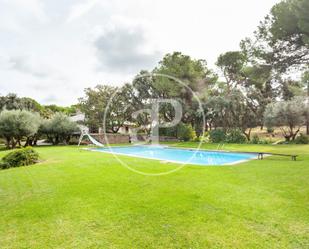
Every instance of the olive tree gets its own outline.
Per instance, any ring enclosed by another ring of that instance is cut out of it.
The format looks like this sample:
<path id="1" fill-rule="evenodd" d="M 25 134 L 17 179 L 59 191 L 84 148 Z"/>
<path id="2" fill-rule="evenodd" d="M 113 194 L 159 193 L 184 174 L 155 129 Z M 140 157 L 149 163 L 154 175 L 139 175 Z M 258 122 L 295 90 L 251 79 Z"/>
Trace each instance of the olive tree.
<path id="1" fill-rule="evenodd" d="M 305 117 L 306 107 L 305 98 L 298 97 L 288 101 L 282 101 L 274 103 L 269 104 L 266 108 L 264 115 L 264 119 L 266 127 L 280 127 L 284 137 L 285 137 L 286 141 L 294 140 L 299 132 L 301 127 L 305 124 Z"/>
<path id="2" fill-rule="evenodd" d="M 68 143 L 73 133 L 79 130 L 79 129 L 76 123 L 70 120 L 69 117 L 62 113 L 56 113 L 50 118 L 52 119 L 47 119 L 43 120 L 40 128 L 39 131 L 41 134 L 45 134 L 50 142 L 54 145 L 56 145 L 60 143 Z"/>
<path id="3" fill-rule="evenodd" d="M 24 110 L 5 110 L 0 113 L 0 136 L 5 138 L 7 148 L 15 148 L 17 144 L 21 147 L 21 140 L 24 138 L 30 138 L 36 134 L 40 125 L 40 118 L 39 114 Z"/>

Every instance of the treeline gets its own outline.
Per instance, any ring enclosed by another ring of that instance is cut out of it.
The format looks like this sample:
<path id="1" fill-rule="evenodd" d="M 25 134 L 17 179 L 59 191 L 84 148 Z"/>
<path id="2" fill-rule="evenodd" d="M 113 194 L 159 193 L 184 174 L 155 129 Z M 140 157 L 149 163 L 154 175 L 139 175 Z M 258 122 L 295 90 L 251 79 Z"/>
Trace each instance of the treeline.
<path id="1" fill-rule="evenodd" d="M 56 113 L 59 112 L 63 113 L 67 115 L 71 115 L 75 114 L 77 109 L 75 105 L 73 105 L 69 107 L 65 107 L 54 105 L 42 105 L 35 100 L 31 98 L 25 97 L 19 97 L 15 94 L 14 93 L 10 93 L 9 95 L 3 96 L 0 95 L 0 111 L 5 109 L 6 110 L 26 110 L 39 113 L 42 117 L 46 118 L 50 118 L 52 116 Z"/>
<path id="2" fill-rule="evenodd" d="M 12 148 L 24 146 L 32 146 L 37 144 L 38 139 L 47 139 L 47 141 L 53 144 L 68 143 L 71 137 L 72 133 L 79 131 L 77 124 L 73 122 L 69 119 L 68 114 L 72 114 L 76 112 L 76 106 L 68 107 L 61 107 L 54 105 L 45 106 L 30 98 L 20 98 L 14 94 L 10 94 L 6 96 L 0 96 L 0 137 L 4 139 L 7 148 Z"/>
<path id="3" fill-rule="evenodd" d="M 54 114 L 48 119 L 42 117 L 36 112 L 24 110 L 3 110 L 0 114 L 0 137 L 5 138 L 6 147 L 12 149 L 17 146 L 19 147 L 24 146 L 24 147 L 37 145 L 37 141 L 41 138 L 45 139 L 54 145 L 61 143 L 67 144 L 71 137 L 74 132 L 79 132 L 79 129 L 76 123 L 71 121 L 68 116 L 64 114 L 59 112 Z M 20 143 L 24 140 L 24 144 Z"/>

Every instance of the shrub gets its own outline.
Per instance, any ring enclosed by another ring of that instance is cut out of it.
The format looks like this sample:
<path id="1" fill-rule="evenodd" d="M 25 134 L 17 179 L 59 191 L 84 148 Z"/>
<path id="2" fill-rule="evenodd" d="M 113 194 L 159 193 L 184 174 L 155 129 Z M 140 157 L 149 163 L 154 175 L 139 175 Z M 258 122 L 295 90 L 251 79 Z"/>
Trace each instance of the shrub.
<path id="1" fill-rule="evenodd" d="M 202 136 L 198 137 L 199 136 L 195 136 L 192 141 L 195 142 L 201 142 Z"/>
<path id="2" fill-rule="evenodd" d="M 309 137 L 301 133 L 295 140 L 295 143 L 298 144 L 309 144 Z"/>
<path id="3" fill-rule="evenodd" d="M 199 137 L 199 142 L 204 142 L 202 143 L 209 142 L 209 134 L 210 133 L 206 132 L 204 134 Z"/>
<path id="4" fill-rule="evenodd" d="M 272 141 L 271 140 L 263 139 L 261 140 L 260 140 L 258 144 L 272 144 Z"/>
<path id="5" fill-rule="evenodd" d="M 246 142 L 246 138 L 242 133 L 240 130 L 236 129 L 230 131 L 229 132 L 226 137 L 225 141 L 228 143 L 236 143 L 241 144 Z"/>
<path id="6" fill-rule="evenodd" d="M 195 132 L 191 125 L 186 125 L 181 123 L 181 124 L 178 125 L 177 133 L 177 137 L 181 140 L 186 141 L 193 140 L 195 136 L 196 138 Z"/>
<path id="7" fill-rule="evenodd" d="M 0 160 L 0 169 L 5 169 L 10 168 L 10 165 L 8 163 L 2 162 Z"/>
<path id="8" fill-rule="evenodd" d="M 215 143 L 217 143 L 224 142 L 226 138 L 226 134 L 225 131 L 224 131 L 220 129 L 217 129 L 209 131 L 209 138 L 210 142 Z"/>
<path id="9" fill-rule="evenodd" d="M 175 126 L 171 127 L 166 127 L 162 128 L 162 127 L 159 128 L 159 132 L 160 136 L 175 137 L 177 136 L 177 127 Z"/>
<path id="10" fill-rule="evenodd" d="M 258 135 L 256 133 L 252 138 L 250 142 L 252 144 L 259 144 L 260 143 L 260 139 Z"/>
<path id="11" fill-rule="evenodd" d="M 274 128 L 272 127 L 267 127 L 267 132 L 268 134 L 272 134 L 274 132 Z"/>
<path id="12" fill-rule="evenodd" d="M 252 139 L 250 139 L 252 140 L 247 143 L 251 144 L 272 144 L 272 141 L 268 139 L 261 139 L 256 135 L 254 135 Z"/>
<path id="13" fill-rule="evenodd" d="M 30 147 L 26 147 L 26 148 L 19 149 L 9 153 L 5 156 L 3 158 L 2 157 L 1 168 L 6 168 L 24 166 L 34 164 L 38 161 L 38 157 L 39 157 L 38 153 L 35 151 Z"/>

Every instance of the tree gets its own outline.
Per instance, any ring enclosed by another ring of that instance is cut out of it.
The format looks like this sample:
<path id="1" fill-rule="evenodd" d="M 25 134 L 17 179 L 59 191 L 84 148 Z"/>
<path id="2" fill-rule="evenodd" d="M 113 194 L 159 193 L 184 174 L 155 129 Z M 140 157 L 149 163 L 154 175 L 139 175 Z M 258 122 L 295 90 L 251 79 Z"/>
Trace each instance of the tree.
<path id="1" fill-rule="evenodd" d="M 21 139 L 25 137 L 28 139 L 29 137 L 33 136 L 37 133 L 40 123 L 40 119 L 39 114 L 24 110 L 5 110 L 0 113 L 0 136 L 5 137 L 6 141 L 7 148 L 15 148 L 17 144 L 21 147 Z"/>
<path id="2" fill-rule="evenodd" d="M 247 140 L 250 141 L 252 128 L 256 127 L 259 122 L 257 108 L 253 102 L 252 104 L 240 90 L 234 89 L 230 92 L 228 94 L 226 88 L 221 95 L 217 95 L 210 98 L 207 103 L 208 108 L 212 112 L 213 116 L 213 120 L 215 127 L 222 127 L 225 132 L 232 129 L 240 129 L 242 133 L 246 136 Z"/>
<path id="3" fill-rule="evenodd" d="M 47 105 L 43 106 L 43 110 L 41 112 L 42 115 L 47 118 L 51 117 L 54 114 L 58 112 L 61 112 L 67 115 L 71 115 L 76 113 L 76 109 L 77 109 L 75 105 L 72 105 L 68 107 L 58 106 L 54 104 L 50 105 Z"/>
<path id="4" fill-rule="evenodd" d="M 57 112 L 61 112 L 66 114 L 69 115 L 76 113 L 76 107 L 77 106 L 73 105 L 69 107 L 65 107 L 54 105 L 46 105 L 44 106 L 40 104 L 35 100 L 31 98 L 25 97 L 18 97 L 15 93 L 11 93 L 5 96 L 0 96 L 0 112 L 5 109 L 8 110 L 26 110 L 39 113 L 39 114 L 45 118 L 50 118 L 51 116 Z"/>
<path id="5" fill-rule="evenodd" d="M 79 131 L 79 129 L 76 123 L 70 120 L 65 114 L 61 113 L 57 113 L 53 115 L 51 119 L 44 119 L 42 123 L 39 130 L 40 134 L 45 134 L 50 142 L 54 145 L 56 145 L 60 143 L 68 143 L 70 139 L 72 134 Z"/>
<path id="6" fill-rule="evenodd" d="M 94 89 L 88 88 L 85 89 L 85 97 L 79 98 L 79 105 L 80 109 L 85 115 L 85 121 L 89 128 L 91 132 L 98 132 L 99 128 L 102 127 L 103 123 L 104 116 L 104 112 L 112 95 L 117 89 L 113 87 L 105 85 L 97 85 Z"/>
<path id="7" fill-rule="evenodd" d="M 249 65 L 251 66 L 246 66 L 243 70 L 246 79 L 244 85 L 246 96 L 247 102 L 252 106 L 252 110 L 255 114 L 258 121 L 257 125 L 259 125 L 263 130 L 263 123 L 264 125 L 263 116 L 266 106 L 274 100 L 278 96 L 279 92 L 275 86 L 275 82 L 273 78 L 271 67 L 264 65 Z"/>
<path id="8" fill-rule="evenodd" d="M 166 98 L 173 98 L 178 100 L 182 105 L 182 109 L 183 113 L 182 122 L 186 124 L 191 124 L 199 136 L 202 129 L 201 114 L 199 109 L 198 100 L 193 96 L 195 95 L 201 99 L 204 95 L 204 91 L 210 86 L 214 84 L 217 80 L 217 76 L 212 70 L 208 69 L 206 61 L 201 59 L 197 60 L 190 57 L 179 52 L 174 52 L 174 53 L 165 55 L 163 59 L 159 63 L 158 67 L 153 70 L 153 72 L 174 77 L 180 80 L 184 85 L 180 84 L 174 80 L 168 77 L 155 77 L 153 85 L 155 89 L 159 92 L 159 97 Z M 162 106 L 163 113 L 165 113 L 164 118 L 168 120 L 173 118 L 173 111 L 170 105 L 167 104 Z"/>
<path id="9" fill-rule="evenodd" d="M 131 117 L 130 121 L 136 123 L 138 127 L 143 128 L 146 133 L 150 134 L 149 124 L 151 123 L 150 113 L 141 111 L 139 110 L 147 109 L 151 109 L 149 100 L 158 97 L 160 93 L 157 90 L 154 85 L 154 79 L 150 73 L 146 70 L 142 70 L 134 79 L 132 83 L 132 87 L 133 87 L 131 96 L 132 98 L 132 105 L 133 109 L 132 114 L 135 112 L 139 113 L 133 116 L 135 117 Z"/>
<path id="10" fill-rule="evenodd" d="M 302 82 L 305 87 L 306 103 L 306 134 L 309 135 L 309 71 L 307 71 L 303 74 L 302 78 Z"/>
<path id="11" fill-rule="evenodd" d="M 280 127 L 284 137 L 285 137 L 286 141 L 295 140 L 296 137 L 300 130 L 300 128 L 305 122 L 305 110 L 306 105 L 305 103 L 305 99 L 301 97 L 293 99 L 289 101 L 282 101 L 274 103 L 269 104 L 266 109 L 264 116 L 265 124 L 269 128 L 277 126 Z"/>
<path id="12" fill-rule="evenodd" d="M 308 17 L 309 9 L 309 2 L 306 0 L 284 0 L 274 6 L 264 20 L 260 25 L 255 33 L 255 40 L 246 39 L 242 42 L 242 46 L 255 60 L 271 66 L 280 73 L 285 72 L 292 67 L 301 67 L 309 63 L 309 21 Z"/>
<path id="13" fill-rule="evenodd" d="M 229 92 L 230 92 L 232 88 L 234 88 L 238 85 L 244 82 L 245 79 L 243 71 L 244 67 L 246 63 L 246 55 L 239 51 L 230 51 L 220 55 L 217 60 L 216 64 L 221 70 L 226 80 L 228 93 Z"/>
<path id="14" fill-rule="evenodd" d="M 36 112 L 40 112 L 44 109 L 38 102 L 31 98 L 25 97 L 20 98 L 15 94 L 11 93 L 5 96 L 0 96 L 0 111 L 4 109 L 9 110 L 26 110 Z"/>
<path id="15" fill-rule="evenodd" d="M 106 114 L 105 117 L 105 132 L 108 132 L 117 133 L 122 126 L 123 126 L 126 121 L 130 121 L 132 119 L 131 115 L 134 111 L 133 100 L 132 98 L 134 93 L 133 92 L 133 88 L 131 84 L 126 84 L 122 87 L 117 89 L 112 96 L 109 102 L 108 108 L 105 109 Z"/>
<path id="16" fill-rule="evenodd" d="M 117 133 L 125 121 L 129 121 L 132 111 L 132 102 L 133 90 L 131 84 L 125 84 L 122 88 L 105 85 L 98 85 L 93 89 L 89 88 L 85 89 L 85 97 L 79 99 L 79 106 L 82 112 L 85 113 L 86 123 L 89 127 L 92 132 L 94 131 L 96 132 L 103 127 L 104 116 L 105 114 L 105 132 Z"/>
<path id="17" fill-rule="evenodd" d="M 281 81 L 281 85 L 280 89 L 281 97 L 283 100 L 290 100 L 297 96 L 303 96 L 304 94 L 304 87 L 301 81 L 293 80 L 289 78 Z"/>
<path id="18" fill-rule="evenodd" d="M 20 102 L 20 101 L 16 94 L 11 93 L 6 96 L 1 96 L 0 99 L 0 110 L 6 109 L 8 110 L 12 110 L 21 109 Z"/>

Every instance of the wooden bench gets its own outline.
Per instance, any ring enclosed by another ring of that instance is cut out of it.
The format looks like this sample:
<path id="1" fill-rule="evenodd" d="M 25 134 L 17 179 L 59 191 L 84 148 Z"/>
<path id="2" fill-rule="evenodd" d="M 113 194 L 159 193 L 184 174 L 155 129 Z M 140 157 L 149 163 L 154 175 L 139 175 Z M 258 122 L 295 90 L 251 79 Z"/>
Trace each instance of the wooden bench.
<path id="1" fill-rule="evenodd" d="M 286 154 L 274 153 L 270 153 L 258 152 L 258 158 L 259 160 L 263 160 L 264 156 L 264 154 L 272 155 L 273 157 L 273 155 L 276 156 L 285 156 L 292 157 L 290 158 L 294 161 L 296 161 L 298 155 L 292 154 Z"/>

